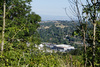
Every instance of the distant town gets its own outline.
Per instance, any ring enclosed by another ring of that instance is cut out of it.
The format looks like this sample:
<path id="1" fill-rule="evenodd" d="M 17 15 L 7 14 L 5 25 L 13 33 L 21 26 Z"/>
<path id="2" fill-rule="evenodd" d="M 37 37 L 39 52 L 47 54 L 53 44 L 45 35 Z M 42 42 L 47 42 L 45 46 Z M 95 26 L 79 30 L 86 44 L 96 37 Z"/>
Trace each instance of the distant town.
<path id="1" fill-rule="evenodd" d="M 54 52 L 65 52 L 70 51 L 75 49 L 75 47 L 70 45 L 62 44 L 57 44 L 47 43 L 43 43 L 37 46 L 36 44 L 35 47 L 36 47 L 40 50 L 43 50 L 43 52 L 51 52 L 51 53 Z M 45 50 L 46 51 L 44 51 L 44 50 Z"/>

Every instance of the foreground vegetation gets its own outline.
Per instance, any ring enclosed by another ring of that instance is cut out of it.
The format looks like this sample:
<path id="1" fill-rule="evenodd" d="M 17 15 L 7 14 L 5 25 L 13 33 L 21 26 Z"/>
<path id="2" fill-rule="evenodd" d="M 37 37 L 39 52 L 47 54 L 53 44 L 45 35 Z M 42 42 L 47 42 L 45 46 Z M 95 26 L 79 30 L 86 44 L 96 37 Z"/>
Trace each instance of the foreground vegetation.
<path id="1" fill-rule="evenodd" d="M 31 6 L 30 4 L 32 0 L 1 0 L 0 3 L 0 42 L 1 49 L 0 54 L 0 66 L 3 67 L 7 67 L 5 66 L 12 67 L 67 67 L 83 67 L 81 66 L 87 67 L 84 65 L 95 67 L 100 67 L 100 61 L 99 57 L 100 51 L 100 20 L 97 19 L 100 19 L 98 15 L 99 13 L 100 5 L 94 1 L 93 0 L 89 1 L 87 0 L 87 5 L 82 5 L 83 7 L 83 11 L 82 13 L 86 15 L 81 16 L 83 17 L 78 16 L 79 23 L 76 28 L 75 31 L 70 31 L 73 32 L 75 37 L 79 36 L 82 37 L 82 42 L 83 40 L 84 47 L 79 48 L 74 50 L 70 52 L 64 53 L 56 52 L 58 53 L 49 53 L 41 51 L 34 47 L 36 45 L 40 44 L 41 42 L 37 29 L 39 26 L 38 22 L 42 21 L 41 20 L 41 17 L 33 12 L 31 10 Z M 57 43 L 62 42 L 62 43 L 66 43 L 69 41 L 64 41 L 63 38 L 59 38 L 60 35 L 65 34 L 62 32 L 61 31 L 63 30 L 60 28 L 69 27 L 67 26 L 61 25 L 59 29 L 58 27 L 60 26 L 58 24 L 56 27 L 53 24 L 51 28 L 52 30 L 51 34 L 53 35 L 48 34 L 49 36 L 53 36 L 56 34 L 57 35 L 55 39 Z M 54 30 L 57 28 L 58 29 L 60 30 L 59 34 Z M 77 8 L 78 2 L 79 1 L 74 2 L 76 5 Z M 49 40 L 53 41 L 52 38 Z M 67 29 L 63 29 L 64 30 L 69 30 Z M 88 22 L 86 20 L 87 18 Z M 89 25 L 90 23 L 91 25 L 91 26 Z M 69 28 L 72 29 L 72 28 L 73 27 Z M 70 34 L 69 31 L 68 34 Z M 47 29 L 46 31 L 48 32 Z M 69 39 L 72 40 L 74 39 Z M 55 31 L 55 33 L 53 32 Z M 66 33 L 68 32 L 64 32 Z M 74 38 L 73 36 L 72 38 Z M 90 12 L 87 12 L 88 11 Z M 79 16 L 79 13 L 78 14 Z M 87 44 L 89 45 L 86 45 Z"/>
<path id="2" fill-rule="evenodd" d="M 11 49 L 7 51 L 8 50 L 5 51 L 3 55 L 0 56 L 0 61 L 1 59 L 0 64 L 2 67 L 8 66 L 13 67 L 24 67 L 22 66 L 27 67 L 67 67 L 65 66 L 70 67 L 70 66 L 77 67 L 82 67 L 83 65 L 82 56 L 78 56 L 77 54 L 77 56 L 64 53 L 56 52 L 58 53 L 46 53 L 37 49 L 38 48 L 34 48 L 30 51 L 27 47 L 27 50 L 22 49 L 24 50 L 22 51 L 21 52 L 21 48 L 19 49 Z"/>

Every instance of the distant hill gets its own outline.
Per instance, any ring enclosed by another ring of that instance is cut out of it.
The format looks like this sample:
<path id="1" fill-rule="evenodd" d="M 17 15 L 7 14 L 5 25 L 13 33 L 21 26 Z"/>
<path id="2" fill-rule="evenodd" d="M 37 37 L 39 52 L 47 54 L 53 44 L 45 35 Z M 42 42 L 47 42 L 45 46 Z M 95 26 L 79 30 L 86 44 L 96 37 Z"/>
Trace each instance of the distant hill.
<path id="1" fill-rule="evenodd" d="M 42 42 L 47 42 L 59 44 L 69 44 L 73 46 L 77 47 L 81 46 L 78 44 L 81 44 L 81 40 L 80 37 L 78 37 L 72 36 L 73 33 L 76 28 L 77 24 L 77 22 L 67 21 L 62 21 L 58 20 L 56 21 L 43 21 L 38 24 L 40 24 L 40 28 L 39 26 L 38 31 L 40 35 Z"/>

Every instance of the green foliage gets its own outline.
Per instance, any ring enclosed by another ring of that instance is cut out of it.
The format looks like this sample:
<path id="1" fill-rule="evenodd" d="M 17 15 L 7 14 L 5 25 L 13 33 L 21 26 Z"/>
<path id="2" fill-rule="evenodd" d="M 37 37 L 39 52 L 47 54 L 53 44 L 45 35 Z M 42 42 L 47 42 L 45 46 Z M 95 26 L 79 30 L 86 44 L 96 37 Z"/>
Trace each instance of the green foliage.
<path id="1" fill-rule="evenodd" d="M 99 45 L 95 47 L 97 48 L 94 50 L 96 50 L 95 55 L 96 55 L 95 59 L 96 63 L 95 61 L 95 66 L 98 67 L 100 66 L 100 61 L 99 57 L 100 51 L 100 46 Z M 88 60 L 87 58 L 88 64 L 90 66 L 93 60 L 92 59 L 92 49 L 93 48 L 89 47 L 87 49 L 87 56 Z"/>
<path id="2" fill-rule="evenodd" d="M 30 3 L 32 0 L 6 0 L 6 16 L 5 20 L 6 18 L 5 34 L 5 43 L 3 52 L 2 55 L 0 51 L 0 66 L 4 67 L 7 66 L 20 67 L 21 65 L 21 67 L 26 65 L 31 62 L 30 61 L 30 60 L 32 57 L 30 53 L 31 53 L 31 50 L 33 50 L 33 46 L 36 44 L 40 44 L 41 40 L 40 42 L 40 37 L 37 31 L 37 29 L 39 26 L 38 22 L 42 21 L 41 20 L 41 17 L 33 12 L 31 12 L 31 8 Z M 1 14 L 0 21 L 0 35 L 2 32 L 2 27 L 3 19 L 2 21 L 3 15 L 2 17 L 3 13 L 3 0 L 1 0 L 0 3 L 0 16 Z M 1 42 L 1 35 L 0 37 L 0 44 Z M 27 44 L 28 43 L 30 44 Z M 31 58 L 28 58 L 29 57 Z"/>
<path id="3" fill-rule="evenodd" d="M 84 49 L 80 48 L 77 48 L 77 49 L 69 51 L 70 54 L 73 55 L 79 56 L 82 55 L 83 51 L 82 50 Z"/>
<path id="4" fill-rule="evenodd" d="M 31 12 L 31 8 L 30 3 L 32 0 L 23 0 L 25 1 L 21 0 L 20 1 L 18 0 L 14 1 L 14 0 L 11 1 L 11 0 L 7 1 L 6 2 L 6 8 L 7 6 L 6 11 L 6 25 L 5 29 L 6 27 L 5 32 L 5 38 L 6 42 L 12 42 L 13 44 L 14 41 L 19 40 L 26 42 L 32 42 L 35 38 L 40 41 L 39 38 L 39 36 L 37 32 L 37 27 L 38 29 L 39 25 L 37 22 L 41 21 L 41 17 L 33 12 Z M 4 13 L 2 12 L 1 12 L 2 14 Z M 1 21 L 0 21 L 1 23 L 3 22 Z M 2 27 L 2 23 L 1 26 L 0 27 Z M 1 10 L 3 9 L 2 7 Z M 0 31 L 2 30 L 1 28 Z M 34 35 L 37 34 L 36 36 Z"/>
<path id="5" fill-rule="evenodd" d="M 6 51 L 8 50 L 6 50 L 3 55 L 0 56 L 0 61 L 1 59 L 0 64 L 1 65 L 4 67 L 8 66 L 9 67 L 14 67 L 12 66 L 17 67 L 24 67 L 22 66 L 26 67 L 24 66 L 33 67 L 61 67 L 70 66 L 71 62 L 71 60 L 70 55 L 65 54 L 61 53 L 45 53 L 42 51 L 38 50 L 38 49 L 33 47 L 34 49 L 33 51 L 33 48 L 30 52 L 27 47 L 27 50 L 25 50 L 26 48 L 21 51 L 22 47 L 20 50 L 20 48 L 16 48 L 11 50 Z M 82 64 L 84 64 L 79 62 L 82 62 L 82 57 L 80 56 L 72 56 L 73 62 L 72 60 L 73 66 L 76 65 L 77 67 L 81 65 Z"/>

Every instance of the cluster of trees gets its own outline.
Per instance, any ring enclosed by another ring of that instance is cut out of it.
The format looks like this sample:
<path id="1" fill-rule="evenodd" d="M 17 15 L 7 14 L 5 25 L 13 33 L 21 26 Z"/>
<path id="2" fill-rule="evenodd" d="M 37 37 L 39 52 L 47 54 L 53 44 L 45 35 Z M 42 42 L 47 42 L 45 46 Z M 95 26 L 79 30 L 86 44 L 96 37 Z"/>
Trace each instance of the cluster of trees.
<path id="1" fill-rule="evenodd" d="M 13 41 L 19 41 L 17 40 L 21 41 L 26 42 L 30 40 L 36 40 L 33 38 L 35 38 L 34 34 L 38 34 L 37 33 L 36 29 L 40 26 L 39 25 L 37 22 L 39 22 L 41 19 L 41 17 L 33 12 L 31 12 L 31 8 L 30 4 L 31 0 L 27 0 L 23 1 L 24 0 L 18 1 L 20 0 L 12 1 L 4 1 L 2 0 L 2 2 L 0 2 L 1 3 L 0 6 L 0 11 L 1 15 L 0 22 L 1 22 L 0 27 L 0 29 L 1 27 L 0 32 L 4 31 L 6 31 L 1 34 L 3 35 L 3 33 L 5 33 L 3 41 L 4 40 L 5 40 L 5 44 L 10 42 L 11 43 L 15 42 Z M 5 15 L 2 13 L 4 13 L 3 10 L 4 12 L 3 7 L 4 9 L 3 4 L 4 3 L 6 7 L 5 8 Z M 1 19 L 4 18 L 3 20 Z M 5 20 L 5 25 L 4 23 Z M 6 28 L 3 28 L 4 27 Z M 33 39 L 30 39 L 31 38 Z"/>
<path id="2" fill-rule="evenodd" d="M 99 49 L 100 49 L 99 45 L 100 47 L 99 40 L 100 40 L 99 37 L 100 32 L 99 34 L 100 27 L 99 29 L 100 25 L 100 17 L 99 13 L 100 5 L 100 1 L 98 0 L 90 0 L 92 1 L 88 0 L 85 0 L 86 4 L 84 4 L 80 1 L 76 0 L 70 0 L 70 3 L 76 6 L 75 7 L 75 8 L 72 7 L 73 10 L 77 17 L 79 21 L 78 20 L 79 24 L 77 27 L 77 31 L 76 29 L 75 34 L 76 32 L 82 37 L 84 48 L 84 54 L 83 52 L 84 58 L 84 67 L 87 67 L 87 65 L 92 65 L 92 67 L 96 67 L 94 66 L 99 67 L 100 65 L 100 61 L 98 60 L 99 58 L 98 59 L 99 53 Z M 79 7 L 81 3 L 82 10 L 82 14 Z M 88 45 L 88 46 L 86 45 L 87 43 Z"/>
<path id="3" fill-rule="evenodd" d="M 31 10 L 31 6 L 30 2 L 33 0 L 0 0 L 0 47 L 1 45 L 0 51 L 1 49 L 0 54 L 0 66 L 4 67 L 7 66 L 16 66 L 27 65 L 31 65 L 32 54 L 31 53 L 34 46 L 34 44 L 39 44 L 40 42 L 39 33 L 38 35 L 37 29 L 39 26 L 38 22 L 41 21 L 41 17 L 33 12 Z"/>

